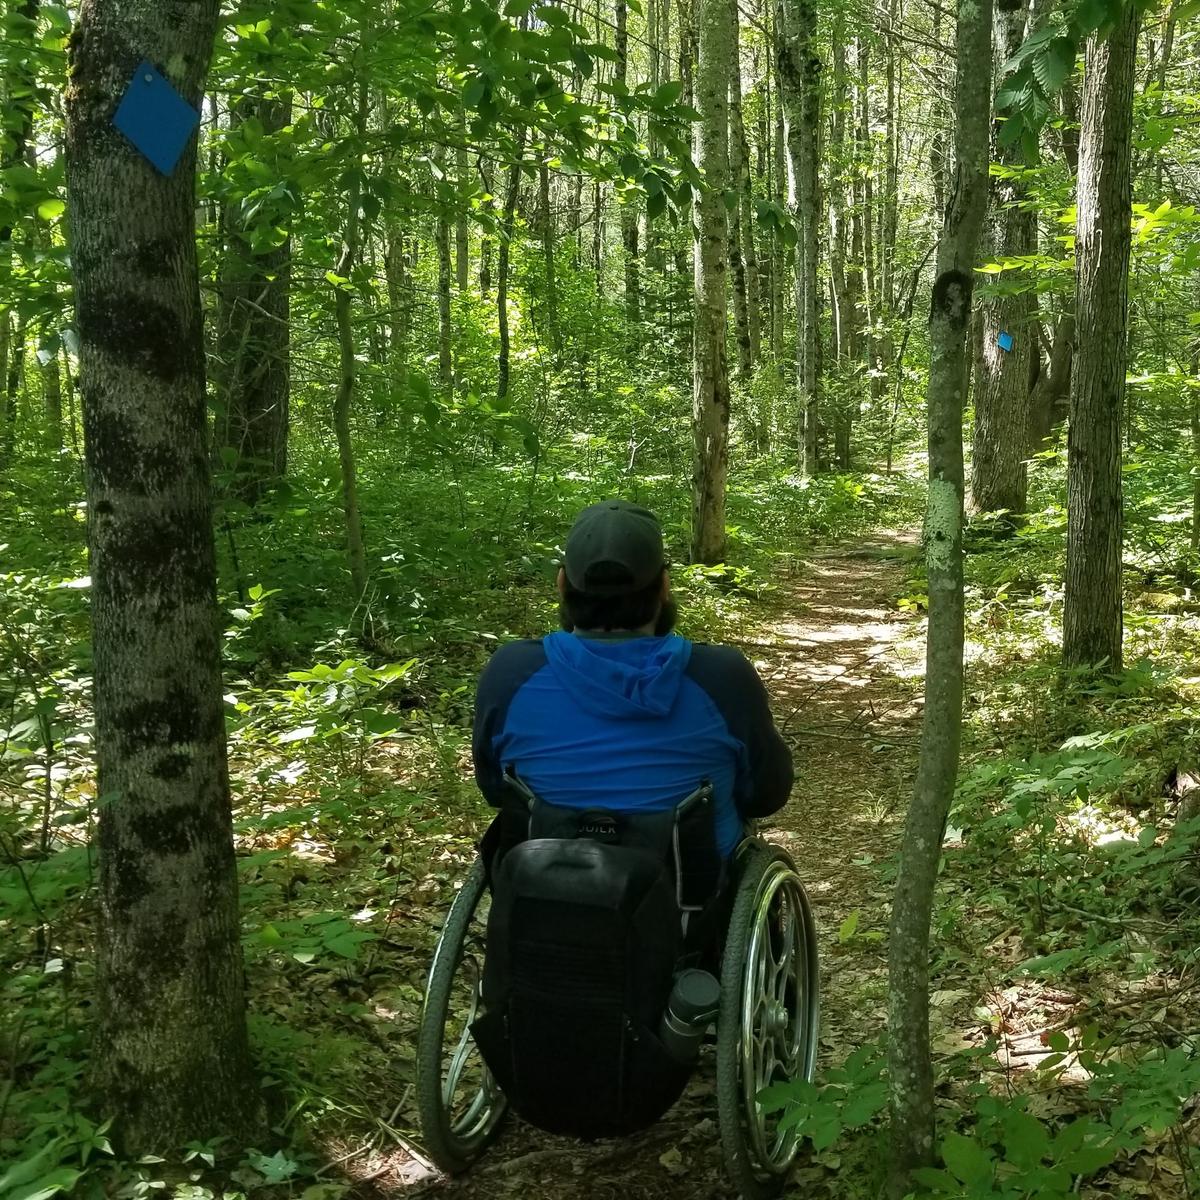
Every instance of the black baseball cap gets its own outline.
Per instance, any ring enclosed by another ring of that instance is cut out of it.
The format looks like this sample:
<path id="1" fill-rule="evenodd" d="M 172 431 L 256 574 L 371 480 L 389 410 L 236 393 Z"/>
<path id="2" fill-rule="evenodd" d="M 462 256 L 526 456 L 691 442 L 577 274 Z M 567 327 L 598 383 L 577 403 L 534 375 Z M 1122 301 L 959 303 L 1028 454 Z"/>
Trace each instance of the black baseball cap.
<path id="1" fill-rule="evenodd" d="M 654 514 L 645 508 L 623 500 L 607 500 L 588 506 L 579 514 L 566 540 L 563 564 L 568 581 L 576 589 L 593 595 L 614 596 L 636 591 L 649 585 L 660 575 L 666 564 L 661 526 Z"/>

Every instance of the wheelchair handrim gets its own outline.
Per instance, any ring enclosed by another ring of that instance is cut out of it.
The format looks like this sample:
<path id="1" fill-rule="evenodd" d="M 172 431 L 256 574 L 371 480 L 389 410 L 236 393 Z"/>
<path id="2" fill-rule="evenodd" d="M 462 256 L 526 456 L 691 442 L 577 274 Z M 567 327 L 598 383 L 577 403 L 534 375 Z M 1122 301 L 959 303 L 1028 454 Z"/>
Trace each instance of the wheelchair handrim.
<path id="1" fill-rule="evenodd" d="M 441 1026 L 437 1047 L 437 1124 L 441 1126 L 441 1137 L 451 1143 L 453 1155 L 469 1161 L 490 1138 L 506 1111 L 507 1101 L 481 1057 L 471 1034 L 471 1026 L 482 1006 L 481 997 L 482 980 L 481 945 L 472 948 L 471 926 L 486 923 L 485 914 L 478 911 L 487 894 L 481 874 L 477 880 L 469 880 L 451 908 L 469 904 L 463 939 L 452 946 L 440 938 L 430 968 L 426 993 L 426 1007 L 431 999 L 433 980 L 441 973 L 446 956 L 454 955 L 456 960 L 444 995 L 445 1009 L 437 1014 L 422 1012 L 422 1024 L 431 1017 Z M 458 1001 L 464 999 L 462 983 L 468 982 L 469 994 L 452 1050 L 447 1048 L 450 1019 Z M 468 1085 L 468 1092 L 456 1109 L 455 1096 L 469 1069 L 479 1080 Z"/>
<path id="2" fill-rule="evenodd" d="M 462 1032 L 450 1058 L 448 1068 L 441 1082 L 443 1104 L 447 1114 L 450 1133 L 469 1149 L 476 1141 L 486 1136 L 502 1111 L 496 1102 L 502 1098 L 490 1072 L 479 1057 L 470 1028 L 479 1011 L 481 995 L 481 969 L 474 955 L 464 955 L 458 969 L 468 968 L 472 976 L 472 993 L 468 1013 L 463 1022 Z M 480 1083 L 462 1115 L 456 1120 L 451 1116 L 455 1094 L 472 1053 L 476 1055 L 476 1068 L 480 1074 Z"/>
<path id="3" fill-rule="evenodd" d="M 811 1079 L 815 1063 L 818 1016 L 816 971 L 813 956 L 815 930 L 806 897 L 797 875 L 782 861 L 769 869 L 759 888 L 742 986 L 740 1069 L 748 1137 L 756 1170 L 765 1176 L 780 1176 L 790 1169 L 798 1150 L 799 1136 L 795 1127 L 771 1132 L 756 1096 L 769 1083 L 798 1078 Z M 778 948 L 773 943 L 773 916 L 777 916 Z"/>

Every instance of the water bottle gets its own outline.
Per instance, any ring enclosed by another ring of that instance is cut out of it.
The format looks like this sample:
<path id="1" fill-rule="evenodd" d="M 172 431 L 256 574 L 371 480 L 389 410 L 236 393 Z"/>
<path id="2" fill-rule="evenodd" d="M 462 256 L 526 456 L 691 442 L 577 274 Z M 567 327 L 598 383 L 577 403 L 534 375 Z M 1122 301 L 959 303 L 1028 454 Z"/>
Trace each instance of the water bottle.
<path id="1" fill-rule="evenodd" d="M 720 991 L 717 979 L 709 972 L 697 969 L 689 969 L 680 973 L 675 979 L 666 1010 L 660 1023 L 659 1036 L 668 1053 L 682 1065 L 688 1065 L 696 1060 L 705 1030 L 716 1019 L 719 1005 Z"/>

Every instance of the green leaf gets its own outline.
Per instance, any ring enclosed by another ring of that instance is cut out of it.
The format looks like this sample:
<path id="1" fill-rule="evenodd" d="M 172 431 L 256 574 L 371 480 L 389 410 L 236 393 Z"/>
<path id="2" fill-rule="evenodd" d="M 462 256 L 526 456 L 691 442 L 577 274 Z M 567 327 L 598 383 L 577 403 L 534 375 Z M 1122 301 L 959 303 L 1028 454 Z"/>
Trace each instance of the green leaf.
<path id="1" fill-rule="evenodd" d="M 836 1113 L 827 1111 L 815 1116 L 809 1123 L 805 1131 L 810 1139 L 815 1150 L 820 1151 L 827 1149 L 836 1141 L 842 1130 L 842 1124 Z"/>
<path id="2" fill-rule="evenodd" d="M 658 107 L 667 107 L 675 104 L 681 97 L 683 93 L 683 81 L 671 81 L 661 85 L 656 91 L 653 98 L 654 105 Z"/>
<path id="3" fill-rule="evenodd" d="M 333 936 L 324 942 L 326 948 L 339 956 L 349 959 L 356 959 L 358 955 L 360 944 L 375 939 L 376 935 L 363 931 L 350 931 Z"/>
<path id="4" fill-rule="evenodd" d="M 838 939 L 840 943 L 845 943 L 851 940 L 854 936 L 857 930 L 860 918 L 860 910 L 855 910 L 842 922 L 838 932 Z"/>
<path id="5" fill-rule="evenodd" d="M 1018 1110 L 1012 1110 L 1005 1114 L 1004 1124 L 1005 1128 L 1004 1141 L 1005 1155 L 1007 1159 L 1023 1169 L 1030 1170 L 1037 1166 L 1050 1151 L 1050 1137 L 1044 1125 L 1029 1113 Z"/>
<path id="6" fill-rule="evenodd" d="M 573 45 L 570 50 L 571 57 L 583 79 L 590 79 L 594 69 L 594 59 L 581 46 Z"/>
<path id="7" fill-rule="evenodd" d="M 1081 0 L 1075 12 L 1074 24 L 1081 34 L 1087 35 L 1098 30 L 1110 20 L 1110 13 L 1114 7 L 1118 7 L 1127 0 Z"/>
<path id="8" fill-rule="evenodd" d="M 865 1124 L 883 1109 L 887 1101 L 887 1083 L 883 1080 L 877 1080 L 853 1091 L 842 1112 L 842 1120 L 847 1128 L 856 1128 Z"/>
<path id="9" fill-rule="evenodd" d="M 935 1193 L 954 1195 L 960 1193 L 960 1187 L 957 1181 L 946 1171 L 939 1169 L 923 1167 L 915 1169 L 912 1173 L 913 1179 Z"/>
<path id="10" fill-rule="evenodd" d="M 66 1167 L 59 1167 L 49 1172 L 23 1188 L 18 1188 L 5 1200 L 46 1200 L 60 1192 L 69 1192 L 75 1185 L 82 1173 L 78 1170 Z"/>
<path id="11" fill-rule="evenodd" d="M 984 1183 L 991 1179 L 993 1168 L 993 1157 L 978 1141 L 950 1131 L 942 1145 L 942 1157 L 947 1167 L 955 1177 L 963 1183 L 972 1186 Z"/>
<path id="12" fill-rule="evenodd" d="M 60 1136 L 49 1140 L 32 1157 L 20 1160 L 8 1168 L 0 1178 L 0 1195 L 28 1185 L 43 1176 L 50 1161 L 57 1158 L 57 1154 L 64 1141 Z"/>
<path id="13" fill-rule="evenodd" d="M 463 102 L 466 107 L 473 110 L 479 110 L 480 103 L 488 89 L 488 80 L 482 76 L 476 76 L 465 84 L 463 92 Z"/>
<path id="14" fill-rule="evenodd" d="M 58 219 L 65 212 L 66 204 L 61 199 L 53 198 L 42 201 L 37 208 L 37 213 L 40 218 L 48 222 L 52 222 Z"/>

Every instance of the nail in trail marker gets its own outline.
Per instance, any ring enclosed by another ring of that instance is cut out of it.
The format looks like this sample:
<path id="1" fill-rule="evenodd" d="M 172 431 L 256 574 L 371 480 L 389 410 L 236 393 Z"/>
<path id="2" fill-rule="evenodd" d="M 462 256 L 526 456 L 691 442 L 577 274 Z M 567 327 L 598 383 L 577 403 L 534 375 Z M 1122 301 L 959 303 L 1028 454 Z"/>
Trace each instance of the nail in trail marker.
<path id="1" fill-rule="evenodd" d="M 1001 332 L 997 338 L 997 343 L 1000 349 L 1006 352 L 1011 352 L 1014 344 L 1014 339 L 1012 334 L 1008 332 Z"/>
<path id="2" fill-rule="evenodd" d="M 176 90 L 172 84 L 148 61 L 143 60 L 136 68 L 112 122 L 164 177 L 172 175 L 186 145 L 199 123 L 199 114 Z"/>

